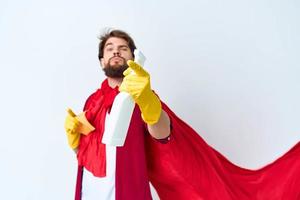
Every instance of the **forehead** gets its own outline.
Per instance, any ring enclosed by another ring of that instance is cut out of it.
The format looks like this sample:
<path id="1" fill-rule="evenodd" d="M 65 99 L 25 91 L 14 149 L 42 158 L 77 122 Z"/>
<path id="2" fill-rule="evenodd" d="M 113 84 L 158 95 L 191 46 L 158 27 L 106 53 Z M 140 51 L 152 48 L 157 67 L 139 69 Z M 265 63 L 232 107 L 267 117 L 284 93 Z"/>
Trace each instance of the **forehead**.
<path id="1" fill-rule="evenodd" d="M 111 37 L 106 41 L 105 46 L 111 45 L 118 46 L 128 46 L 128 42 L 125 40 L 121 38 L 115 37 Z"/>

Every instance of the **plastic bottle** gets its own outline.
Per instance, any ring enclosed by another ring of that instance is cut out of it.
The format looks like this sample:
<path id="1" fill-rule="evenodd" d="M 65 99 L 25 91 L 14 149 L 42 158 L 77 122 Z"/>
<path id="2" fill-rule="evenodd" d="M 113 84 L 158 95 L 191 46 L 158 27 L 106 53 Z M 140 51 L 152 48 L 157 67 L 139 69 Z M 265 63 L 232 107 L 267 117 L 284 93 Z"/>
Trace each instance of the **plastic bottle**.
<path id="1" fill-rule="evenodd" d="M 130 94 L 129 94 L 125 92 L 121 92 L 115 97 L 109 116 L 108 114 L 106 118 L 105 129 L 104 134 L 102 139 L 102 143 L 113 146 L 123 146 L 126 138 L 132 115 L 135 105 L 135 103 Z M 134 53 L 135 57 L 135 62 L 142 66 L 143 66 L 146 59 L 146 58 L 142 53 L 142 52 L 136 49 L 135 49 Z M 135 72 L 130 72 L 133 73 Z"/>

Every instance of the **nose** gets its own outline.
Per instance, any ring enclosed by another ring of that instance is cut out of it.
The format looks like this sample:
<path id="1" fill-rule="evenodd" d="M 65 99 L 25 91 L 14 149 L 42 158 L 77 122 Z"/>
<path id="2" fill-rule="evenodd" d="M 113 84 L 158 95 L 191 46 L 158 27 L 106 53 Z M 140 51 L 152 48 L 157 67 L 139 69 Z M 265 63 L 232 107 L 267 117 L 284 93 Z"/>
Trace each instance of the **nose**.
<path id="1" fill-rule="evenodd" d="M 118 49 L 115 49 L 113 53 L 114 56 L 120 56 L 120 53 Z"/>

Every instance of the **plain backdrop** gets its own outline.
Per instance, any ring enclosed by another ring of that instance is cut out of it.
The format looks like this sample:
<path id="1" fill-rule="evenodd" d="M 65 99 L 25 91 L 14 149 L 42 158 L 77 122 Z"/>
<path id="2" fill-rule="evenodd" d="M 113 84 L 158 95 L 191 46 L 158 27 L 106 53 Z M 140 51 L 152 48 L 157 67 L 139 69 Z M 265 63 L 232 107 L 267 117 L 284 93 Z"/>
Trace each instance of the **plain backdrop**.
<path id="1" fill-rule="evenodd" d="M 193 127 L 207 142 L 237 165 L 248 168 L 257 169 L 273 161 L 282 155 L 300 140 L 300 125 L 299 121 L 300 109 L 300 65 L 299 54 L 300 50 L 299 1 L 259 0 L 244 1 L 232 0 L 159 1 L 117 0 L 78 1 L 74 0 L 29 0 L 25 1 L 9 0 L 0 0 L 0 90 L 1 94 L 0 177 L 1 199 L 48 200 L 73 200 L 77 165 L 75 156 L 68 146 L 63 126 L 67 106 L 73 108 L 75 112 L 80 112 L 87 97 L 98 88 L 105 78 L 97 59 L 98 34 L 106 27 L 120 28 L 130 33 L 139 49 L 148 57 L 144 67 L 151 73 L 152 87 L 177 115 Z"/>

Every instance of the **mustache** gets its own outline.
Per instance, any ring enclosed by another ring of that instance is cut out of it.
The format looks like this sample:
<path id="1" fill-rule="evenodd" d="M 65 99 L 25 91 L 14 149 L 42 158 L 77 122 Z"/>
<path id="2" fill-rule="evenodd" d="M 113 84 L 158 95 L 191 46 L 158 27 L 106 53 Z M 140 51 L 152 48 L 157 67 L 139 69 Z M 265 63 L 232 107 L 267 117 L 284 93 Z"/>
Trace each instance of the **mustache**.
<path id="1" fill-rule="evenodd" d="M 114 56 L 110 58 L 109 59 L 109 63 L 112 59 L 116 58 L 120 58 L 123 59 L 124 63 L 126 60 L 124 57 L 118 56 Z"/>

